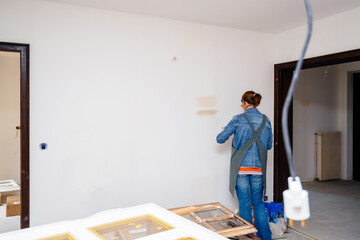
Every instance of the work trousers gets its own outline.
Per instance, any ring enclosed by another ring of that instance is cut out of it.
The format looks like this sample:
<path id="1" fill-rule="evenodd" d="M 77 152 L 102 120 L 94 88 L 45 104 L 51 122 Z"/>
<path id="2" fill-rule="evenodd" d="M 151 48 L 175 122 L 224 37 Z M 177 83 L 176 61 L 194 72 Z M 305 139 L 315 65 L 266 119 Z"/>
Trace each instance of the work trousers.
<path id="1" fill-rule="evenodd" d="M 236 190 L 237 195 L 239 202 L 239 216 L 241 217 L 250 223 L 252 223 L 251 203 L 253 207 L 255 222 L 255 226 L 258 231 L 257 236 L 263 240 L 271 240 L 271 233 L 267 214 L 265 211 L 263 200 L 263 175 L 238 175 L 237 179 Z"/>

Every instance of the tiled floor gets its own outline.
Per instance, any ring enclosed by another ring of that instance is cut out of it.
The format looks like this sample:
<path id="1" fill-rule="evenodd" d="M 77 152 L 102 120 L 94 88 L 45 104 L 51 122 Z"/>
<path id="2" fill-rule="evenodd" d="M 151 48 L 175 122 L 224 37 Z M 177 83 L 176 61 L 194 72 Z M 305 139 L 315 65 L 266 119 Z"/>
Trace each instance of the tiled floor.
<path id="1" fill-rule="evenodd" d="M 288 240 L 314 240 L 314 238 L 306 236 L 307 235 L 302 234 L 302 233 L 292 229 L 288 229 L 281 238 L 277 238 L 275 239 Z"/>
<path id="2" fill-rule="evenodd" d="M 332 180 L 334 181 L 314 182 L 303 183 L 303 188 L 309 191 L 311 216 L 307 223 L 306 227 L 302 228 L 298 222 L 295 222 L 295 227 L 312 235 L 316 236 L 320 239 L 329 240 L 360 240 L 360 182 L 358 181 Z"/>

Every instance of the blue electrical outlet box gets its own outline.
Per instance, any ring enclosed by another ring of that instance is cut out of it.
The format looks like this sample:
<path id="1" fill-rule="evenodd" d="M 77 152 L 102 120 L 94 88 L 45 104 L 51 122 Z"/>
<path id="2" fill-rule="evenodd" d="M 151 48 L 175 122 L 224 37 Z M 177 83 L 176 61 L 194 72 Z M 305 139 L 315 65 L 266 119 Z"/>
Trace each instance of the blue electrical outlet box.
<path id="1" fill-rule="evenodd" d="M 45 143 L 41 143 L 40 145 L 40 149 L 43 150 L 47 149 L 47 144 Z"/>

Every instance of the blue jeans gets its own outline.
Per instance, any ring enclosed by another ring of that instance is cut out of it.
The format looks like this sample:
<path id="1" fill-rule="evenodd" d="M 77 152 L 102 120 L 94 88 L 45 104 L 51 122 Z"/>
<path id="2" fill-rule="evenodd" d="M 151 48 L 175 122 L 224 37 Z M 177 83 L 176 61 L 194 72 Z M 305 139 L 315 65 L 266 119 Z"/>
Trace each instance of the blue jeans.
<path id="1" fill-rule="evenodd" d="M 263 200 L 263 175 L 238 175 L 237 180 L 236 190 L 239 203 L 239 216 L 241 217 L 250 223 L 252 223 L 251 202 L 253 207 L 255 220 L 255 226 L 258 231 L 257 236 L 263 240 L 271 240 L 271 233 L 269 225 L 268 217 L 265 211 Z"/>

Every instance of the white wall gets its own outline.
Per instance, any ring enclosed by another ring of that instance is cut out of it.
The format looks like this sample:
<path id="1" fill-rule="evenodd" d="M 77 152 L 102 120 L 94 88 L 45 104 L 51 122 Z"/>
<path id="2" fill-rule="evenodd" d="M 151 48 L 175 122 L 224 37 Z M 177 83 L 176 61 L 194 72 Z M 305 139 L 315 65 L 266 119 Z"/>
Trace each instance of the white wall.
<path id="1" fill-rule="evenodd" d="M 20 126 L 20 53 L 0 52 L 0 180 L 11 179 L 15 180 L 16 182 L 20 184 L 20 132 L 16 131 L 16 126 Z"/>
<path id="2" fill-rule="evenodd" d="M 360 22 L 360 8 L 355 8 L 355 9 L 339 14 L 314 22 L 313 31 L 308 50 L 305 56 L 307 58 L 325 55 L 333 53 L 346 51 L 360 48 L 360 29 L 357 24 Z M 275 35 L 273 44 L 276 50 L 274 57 L 276 63 L 280 63 L 284 62 L 293 61 L 298 59 L 305 40 L 307 26 L 305 26 Z M 304 21 L 306 18 L 305 11 L 304 13 Z M 316 12 L 313 13 L 315 16 Z"/>
<path id="3" fill-rule="evenodd" d="M 237 202 L 228 191 L 228 173 L 231 142 L 219 146 L 214 139 L 225 124 L 236 114 L 240 112 L 240 98 L 244 91 L 252 89 L 263 94 L 263 102 L 259 109 L 273 119 L 273 64 L 270 46 L 272 35 L 136 15 L 36 1 L 26 1 L 2 0 L 0 4 L 0 37 L 2 41 L 30 43 L 30 191 L 30 220 L 32 226 L 55 221 L 83 217 L 104 209 L 124 207 L 153 201 L 165 208 L 218 201 L 232 209 L 237 209 Z M 217 115 L 199 116 L 196 112 L 203 109 L 197 106 L 197 99 L 202 96 L 215 96 L 218 103 L 212 109 L 218 110 Z M 268 193 L 272 193 L 272 150 L 269 155 Z M 38 145 L 43 142 L 48 143 L 48 150 L 41 151 Z M 175 62 L 170 61 L 173 56 L 179 59 Z"/>
<path id="4" fill-rule="evenodd" d="M 340 98 L 340 94 L 339 87 L 340 83 L 339 74 L 339 65 L 315 68 L 302 70 L 294 93 L 293 102 L 293 130 L 294 162 L 298 176 L 304 181 L 310 181 L 314 180 L 316 175 L 315 158 L 315 133 L 327 131 L 339 131 L 340 127 L 338 121 L 340 110 L 339 102 Z"/>

